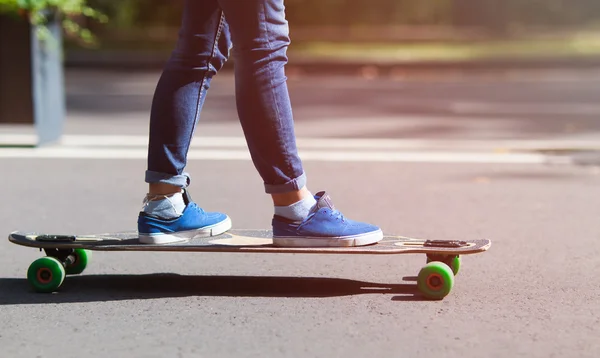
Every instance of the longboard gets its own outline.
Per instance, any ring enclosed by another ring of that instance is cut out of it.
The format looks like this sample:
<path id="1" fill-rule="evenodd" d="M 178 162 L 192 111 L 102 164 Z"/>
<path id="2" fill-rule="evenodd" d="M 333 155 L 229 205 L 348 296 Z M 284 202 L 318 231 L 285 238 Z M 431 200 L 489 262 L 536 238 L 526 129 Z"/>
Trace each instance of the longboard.
<path id="1" fill-rule="evenodd" d="M 56 235 L 37 233 L 14 232 L 9 235 L 9 240 L 15 244 L 44 250 L 47 256 L 33 262 L 28 271 L 28 281 L 37 292 L 52 292 L 58 290 L 67 274 L 81 274 L 89 261 L 90 254 L 88 250 L 105 251 L 208 252 L 317 254 L 427 254 L 427 263 L 418 274 L 417 285 L 425 297 L 433 299 L 441 299 L 449 293 L 454 283 L 454 276 L 458 273 L 461 263 L 460 256 L 485 252 L 491 245 L 491 240 L 425 240 L 400 236 L 384 236 L 383 240 L 372 245 L 353 247 L 278 247 L 273 244 L 271 230 L 231 230 L 218 236 L 194 238 L 186 242 L 160 245 L 140 244 L 136 232 L 130 232 L 84 235 Z"/>

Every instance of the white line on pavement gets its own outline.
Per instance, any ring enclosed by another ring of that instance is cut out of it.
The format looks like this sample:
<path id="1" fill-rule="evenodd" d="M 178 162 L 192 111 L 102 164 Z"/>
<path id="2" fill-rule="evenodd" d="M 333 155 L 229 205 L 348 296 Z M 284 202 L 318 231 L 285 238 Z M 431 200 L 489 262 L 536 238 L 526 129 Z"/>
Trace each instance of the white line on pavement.
<path id="1" fill-rule="evenodd" d="M 521 140 L 475 140 L 465 139 L 461 140 L 445 139 L 402 139 L 380 138 L 311 138 L 301 137 L 296 140 L 300 149 L 368 149 L 372 150 L 383 149 L 408 150 L 473 151 L 495 151 L 500 152 L 526 150 L 563 150 L 567 149 L 588 150 L 600 150 L 600 144 L 597 139 L 569 138 L 546 140 L 525 139 Z M 64 135 L 57 146 L 61 147 L 130 148 L 147 148 L 148 136 L 138 135 Z M 198 136 L 192 141 L 191 148 L 231 148 L 246 149 L 247 145 L 244 137 L 232 137 L 220 136 L 202 137 Z M 34 145 L 36 141 L 35 135 L 11 134 L 0 134 L 0 145 Z"/>
<path id="2" fill-rule="evenodd" d="M 480 114 L 491 113 L 503 115 L 514 115 L 518 114 L 523 115 L 586 115 L 593 116 L 600 115 L 600 105 L 585 103 L 570 104 L 552 103 L 520 103 L 508 102 L 504 103 L 498 102 L 457 102 L 450 105 L 455 113 L 470 114 Z"/>
<path id="3" fill-rule="evenodd" d="M 541 164 L 548 163 L 548 157 L 540 154 L 524 153 L 485 153 L 463 152 L 451 152 L 371 151 L 358 152 L 354 151 L 325 151 L 305 150 L 300 152 L 301 158 L 305 161 L 338 162 L 409 162 L 432 163 L 493 163 L 516 164 Z M 6 148 L 0 149 L 0 158 L 23 158 L 88 159 L 146 159 L 147 153 L 146 149 L 132 149 L 57 147 L 43 147 L 41 148 Z M 193 149 L 188 152 L 188 160 L 251 160 L 247 150 L 227 150 Z M 557 164 L 568 164 L 566 160 L 562 162 L 552 161 Z"/>

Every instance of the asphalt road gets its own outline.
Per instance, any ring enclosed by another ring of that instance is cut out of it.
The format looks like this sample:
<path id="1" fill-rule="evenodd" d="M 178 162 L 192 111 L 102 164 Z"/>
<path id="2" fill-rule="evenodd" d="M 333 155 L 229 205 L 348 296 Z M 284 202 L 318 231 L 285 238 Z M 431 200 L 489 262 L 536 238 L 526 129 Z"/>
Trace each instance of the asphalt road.
<path id="1" fill-rule="evenodd" d="M 456 239 L 485 237 L 494 241 L 486 254 L 465 257 L 454 291 L 442 302 L 424 301 L 416 293 L 414 277 L 424 262 L 424 256 L 343 256 L 162 253 L 94 253 L 93 262 L 82 276 L 68 277 L 59 293 L 47 295 L 32 293 L 24 277 L 27 267 L 41 253 L 0 240 L 0 357 L 366 357 L 597 357 L 600 353 L 600 259 L 600 173 L 596 153 L 600 123 L 600 74 L 592 72 L 553 73 L 374 79 L 337 77 L 291 77 L 290 82 L 300 146 L 312 191 L 328 190 L 338 208 L 351 218 L 378 223 L 386 233 L 429 238 Z M 91 233 L 133 229 L 145 190 L 143 179 L 147 113 L 157 73 L 70 72 L 67 78 L 69 115 L 64 143 L 46 148 L 0 148 L 4 205 L 0 205 L 0 233 L 21 230 L 68 233 Z M 237 228 L 266 228 L 273 210 L 246 152 L 236 118 L 232 78 L 226 74 L 214 82 L 189 163 L 194 198 L 207 209 L 227 211 Z M 27 140 L 28 129 L 0 126 L 0 140 Z"/>

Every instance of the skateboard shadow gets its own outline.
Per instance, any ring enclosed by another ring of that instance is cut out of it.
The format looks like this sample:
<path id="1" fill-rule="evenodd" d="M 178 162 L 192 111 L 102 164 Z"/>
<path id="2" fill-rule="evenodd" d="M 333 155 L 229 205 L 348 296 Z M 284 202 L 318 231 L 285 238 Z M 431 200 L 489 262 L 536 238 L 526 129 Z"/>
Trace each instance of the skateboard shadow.
<path id="1" fill-rule="evenodd" d="M 87 302 L 198 296 L 264 297 L 309 298 L 322 298 L 366 294 L 392 294 L 401 295 L 392 297 L 393 301 L 423 300 L 414 284 L 384 284 L 336 278 L 304 277 L 267 277 L 245 276 L 189 276 L 173 274 L 151 274 L 147 275 L 94 275 L 68 276 L 59 291 L 53 294 L 34 293 L 25 279 L 0 279 L 0 305 L 18 305 L 23 304 Z"/>

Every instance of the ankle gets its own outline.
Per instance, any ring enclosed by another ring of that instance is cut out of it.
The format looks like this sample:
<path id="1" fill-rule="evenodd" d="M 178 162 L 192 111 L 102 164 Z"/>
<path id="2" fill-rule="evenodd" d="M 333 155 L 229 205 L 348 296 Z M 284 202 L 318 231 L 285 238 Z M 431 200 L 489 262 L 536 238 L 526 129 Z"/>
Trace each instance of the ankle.
<path id="1" fill-rule="evenodd" d="M 288 206 L 298 202 L 302 200 L 307 197 L 312 196 L 309 190 L 305 186 L 301 189 L 284 193 L 275 193 L 271 194 L 273 202 L 275 206 Z"/>
<path id="2" fill-rule="evenodd" d="M 317 203 L 315 197 L 308 195 L 303 198 L 289 205 L 280 205 L 282 206 L 275 205 L 274 210 L 274 215 L 282 217 L 297 222 L 301 222 L 305 220 L 310 214 L 314 208 Z M 296 197 L 290 196 L 290 201 Z"/>
<path id="3" fill-rule="evenodd" d="M 182 192 L 182 188 L 181 187 L 163 183 L 150 183 L 149 186 L 148 194 L 150 195 L 161 196 L 167 196 Z"/>
<path id="4" fill-rule="evenodd" d="M 181 216 L 186 207 L 182 192 L 175 192 L 177 193 L 167 195 L 163 194 L 147 194 L 144 200 L 142 211 L 147 214 L 154 217 L 167 220 L 177 218 Z"/>

